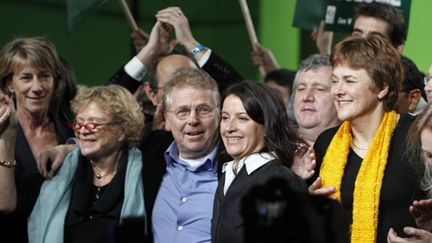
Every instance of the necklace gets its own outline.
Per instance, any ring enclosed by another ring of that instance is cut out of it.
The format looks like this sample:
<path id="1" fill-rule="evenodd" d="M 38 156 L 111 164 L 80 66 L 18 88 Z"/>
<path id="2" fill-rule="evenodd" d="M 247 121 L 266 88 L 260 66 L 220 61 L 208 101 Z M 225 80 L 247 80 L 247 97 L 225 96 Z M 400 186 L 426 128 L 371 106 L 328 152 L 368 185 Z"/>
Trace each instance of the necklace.
<path id="1" fill-rule="evenodd" d="M 90 162 L 96 177 L 98 180 L 103 178 L 104 177 L 113 173 L 116 172 L 116 168 L 115 168 L 110 171 L 108 171 L 103 174 L 102 175 L 101 171 L 97 171 L 99 170 L 97 169 L 95 163 L 91 161 L 92 162 Z"/>
<path id="2" fill-rule="evenodd" d="M 368 147 L 364 148 L 363 148 L 359 146 L 354 143 L 354 140 L 352 140 L 351 143 L 351 145 L 354 145 L 352 146 L 360 150 L 368 150 Z"/>

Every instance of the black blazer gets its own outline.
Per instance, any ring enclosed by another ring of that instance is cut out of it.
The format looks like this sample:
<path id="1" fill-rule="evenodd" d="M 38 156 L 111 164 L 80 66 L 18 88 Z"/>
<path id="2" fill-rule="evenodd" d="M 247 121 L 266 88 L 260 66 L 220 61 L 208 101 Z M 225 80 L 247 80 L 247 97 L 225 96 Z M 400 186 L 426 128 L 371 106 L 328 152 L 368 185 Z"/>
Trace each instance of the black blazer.
<path id="1" fill-rule="evenodd" d="M 206 71 L 218 84 L 219 90 L 221 92 L 233 83 L 242 81 L 243 77 L 227 62 L 221 58 L 212 50 L 211 54 L 208 60 L 202 68 L 202 70 Z M 113 76 L 107 84 L 116 84 L 122 86 L 127 89 L 132 93 L 133 93 L 137 90 L 141 83 L 140 80 L 135 80 L 124 71 L 124 67 L 121 67 Z"/>
<path id="2" fill-rule="evenodd" d="M 243 197 L 250 191 L 252 187 L 259 185 L 264 185 L 269 179 L 277 177 L 286 180 L 293 190 L 307 194 L 306 183 L 288 168 L 278 161 L 272 160 L 248 175 L 246 171 L 246 167 L 244 165 L 232 182 L 225 195 L 223 193 L 225 182 L 225 174 L 222 175 L 216 192 L 214 204 L 212 224 L 212 243 L 235 243 L 244 242 L 244 221 L 241 212 L 241 205 Z"/>

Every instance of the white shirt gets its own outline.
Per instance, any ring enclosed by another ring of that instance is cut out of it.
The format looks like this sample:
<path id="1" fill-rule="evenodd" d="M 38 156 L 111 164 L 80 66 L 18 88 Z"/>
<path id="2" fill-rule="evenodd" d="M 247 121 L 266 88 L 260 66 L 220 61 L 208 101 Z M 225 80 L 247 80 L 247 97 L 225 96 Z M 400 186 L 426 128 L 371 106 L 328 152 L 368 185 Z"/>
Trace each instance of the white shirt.
<path id="1" fill-rule="evenodd" d="M 239 163 L 239 165 L 237 169 L 237 174 L 244 165 L 245 165 L 247 174 L 249 175 L 256 170 L 264 165 L 270 161 L 275 159 L 275 155 L 272 153 L 255 153 L 241 159 L 238 163 Z M 225 195 L 229 187 L 233 181 L 236 175 L 234 174 L 233 169 L 234 161 L 229 161 L 231 162 L 228 162 L 223 165 L 222 172 L 225 173 L 224 195 Z"/>

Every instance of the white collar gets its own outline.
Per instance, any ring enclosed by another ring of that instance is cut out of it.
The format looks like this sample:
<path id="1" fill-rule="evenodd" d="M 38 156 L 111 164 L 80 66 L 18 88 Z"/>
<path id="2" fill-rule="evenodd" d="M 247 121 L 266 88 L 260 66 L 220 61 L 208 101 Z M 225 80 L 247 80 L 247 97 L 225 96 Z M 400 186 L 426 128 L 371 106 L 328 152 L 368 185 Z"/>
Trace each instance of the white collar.
<path id="1" fill-rule="evenodd" d="M 249 175 L 256 170 L 275 158 L 275 155 L 272 153 L 254 153 L 244 158 L 239 161 L 239 165 L 238 172 L 244 164 L 246 167 L 246 171 L 248 175 Z M 234 161 L 230 161 L 230 162 L 225 163 L 222 168 L 222 172 L 225 173 L 224 190 L 224 195 L 226 195 L 226 193 L 231 184 L 236 176 L 233 171 L 233 167 Z"/>
<path id="2" fill-rule="evenodd" d="M 275 159 L 275 157 L 274 153 L 268 153 L 265 152 L 261 153 L 255 153 L 245 157 L 240 160 L 238 163 L 242 165 L 245 164 L 247 173 L 249 175 L 256 170 L 264 165 L 270 161 Z M 234 162 L 235 161 L 225 162 L 222 168 L 222 172 L 224 173 L 227 169 L 232 170 L 232 167 Z"/>

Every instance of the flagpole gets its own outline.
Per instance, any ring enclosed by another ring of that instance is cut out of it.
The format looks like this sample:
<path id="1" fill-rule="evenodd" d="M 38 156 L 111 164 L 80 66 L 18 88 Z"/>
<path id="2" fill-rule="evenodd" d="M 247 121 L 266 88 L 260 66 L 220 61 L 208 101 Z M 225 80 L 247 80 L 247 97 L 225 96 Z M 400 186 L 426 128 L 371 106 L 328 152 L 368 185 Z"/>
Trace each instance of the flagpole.
<path id="1" fill-rule="evenodd" d="M 255 30 L 253 24 L 248 6 L 246 0 L 239 0 L 242 12 L 246 25 L 249 36 L 252 46 L 253 50 L 256 51 L 256 46 L 254 45 L 259 43 L 258 42 Z M 264 77 L 266 73 L 262 66 L 260 66 L 259 69 L 260 74 Z"/>
<path id="2" fill-rule="evenodd" d="M 131 31 L 136 31 L 138 30 L 138 26 L 126 2 L 126 0 L 118 0 L 119 3 L 130 27 L 133 30 Z"/>

